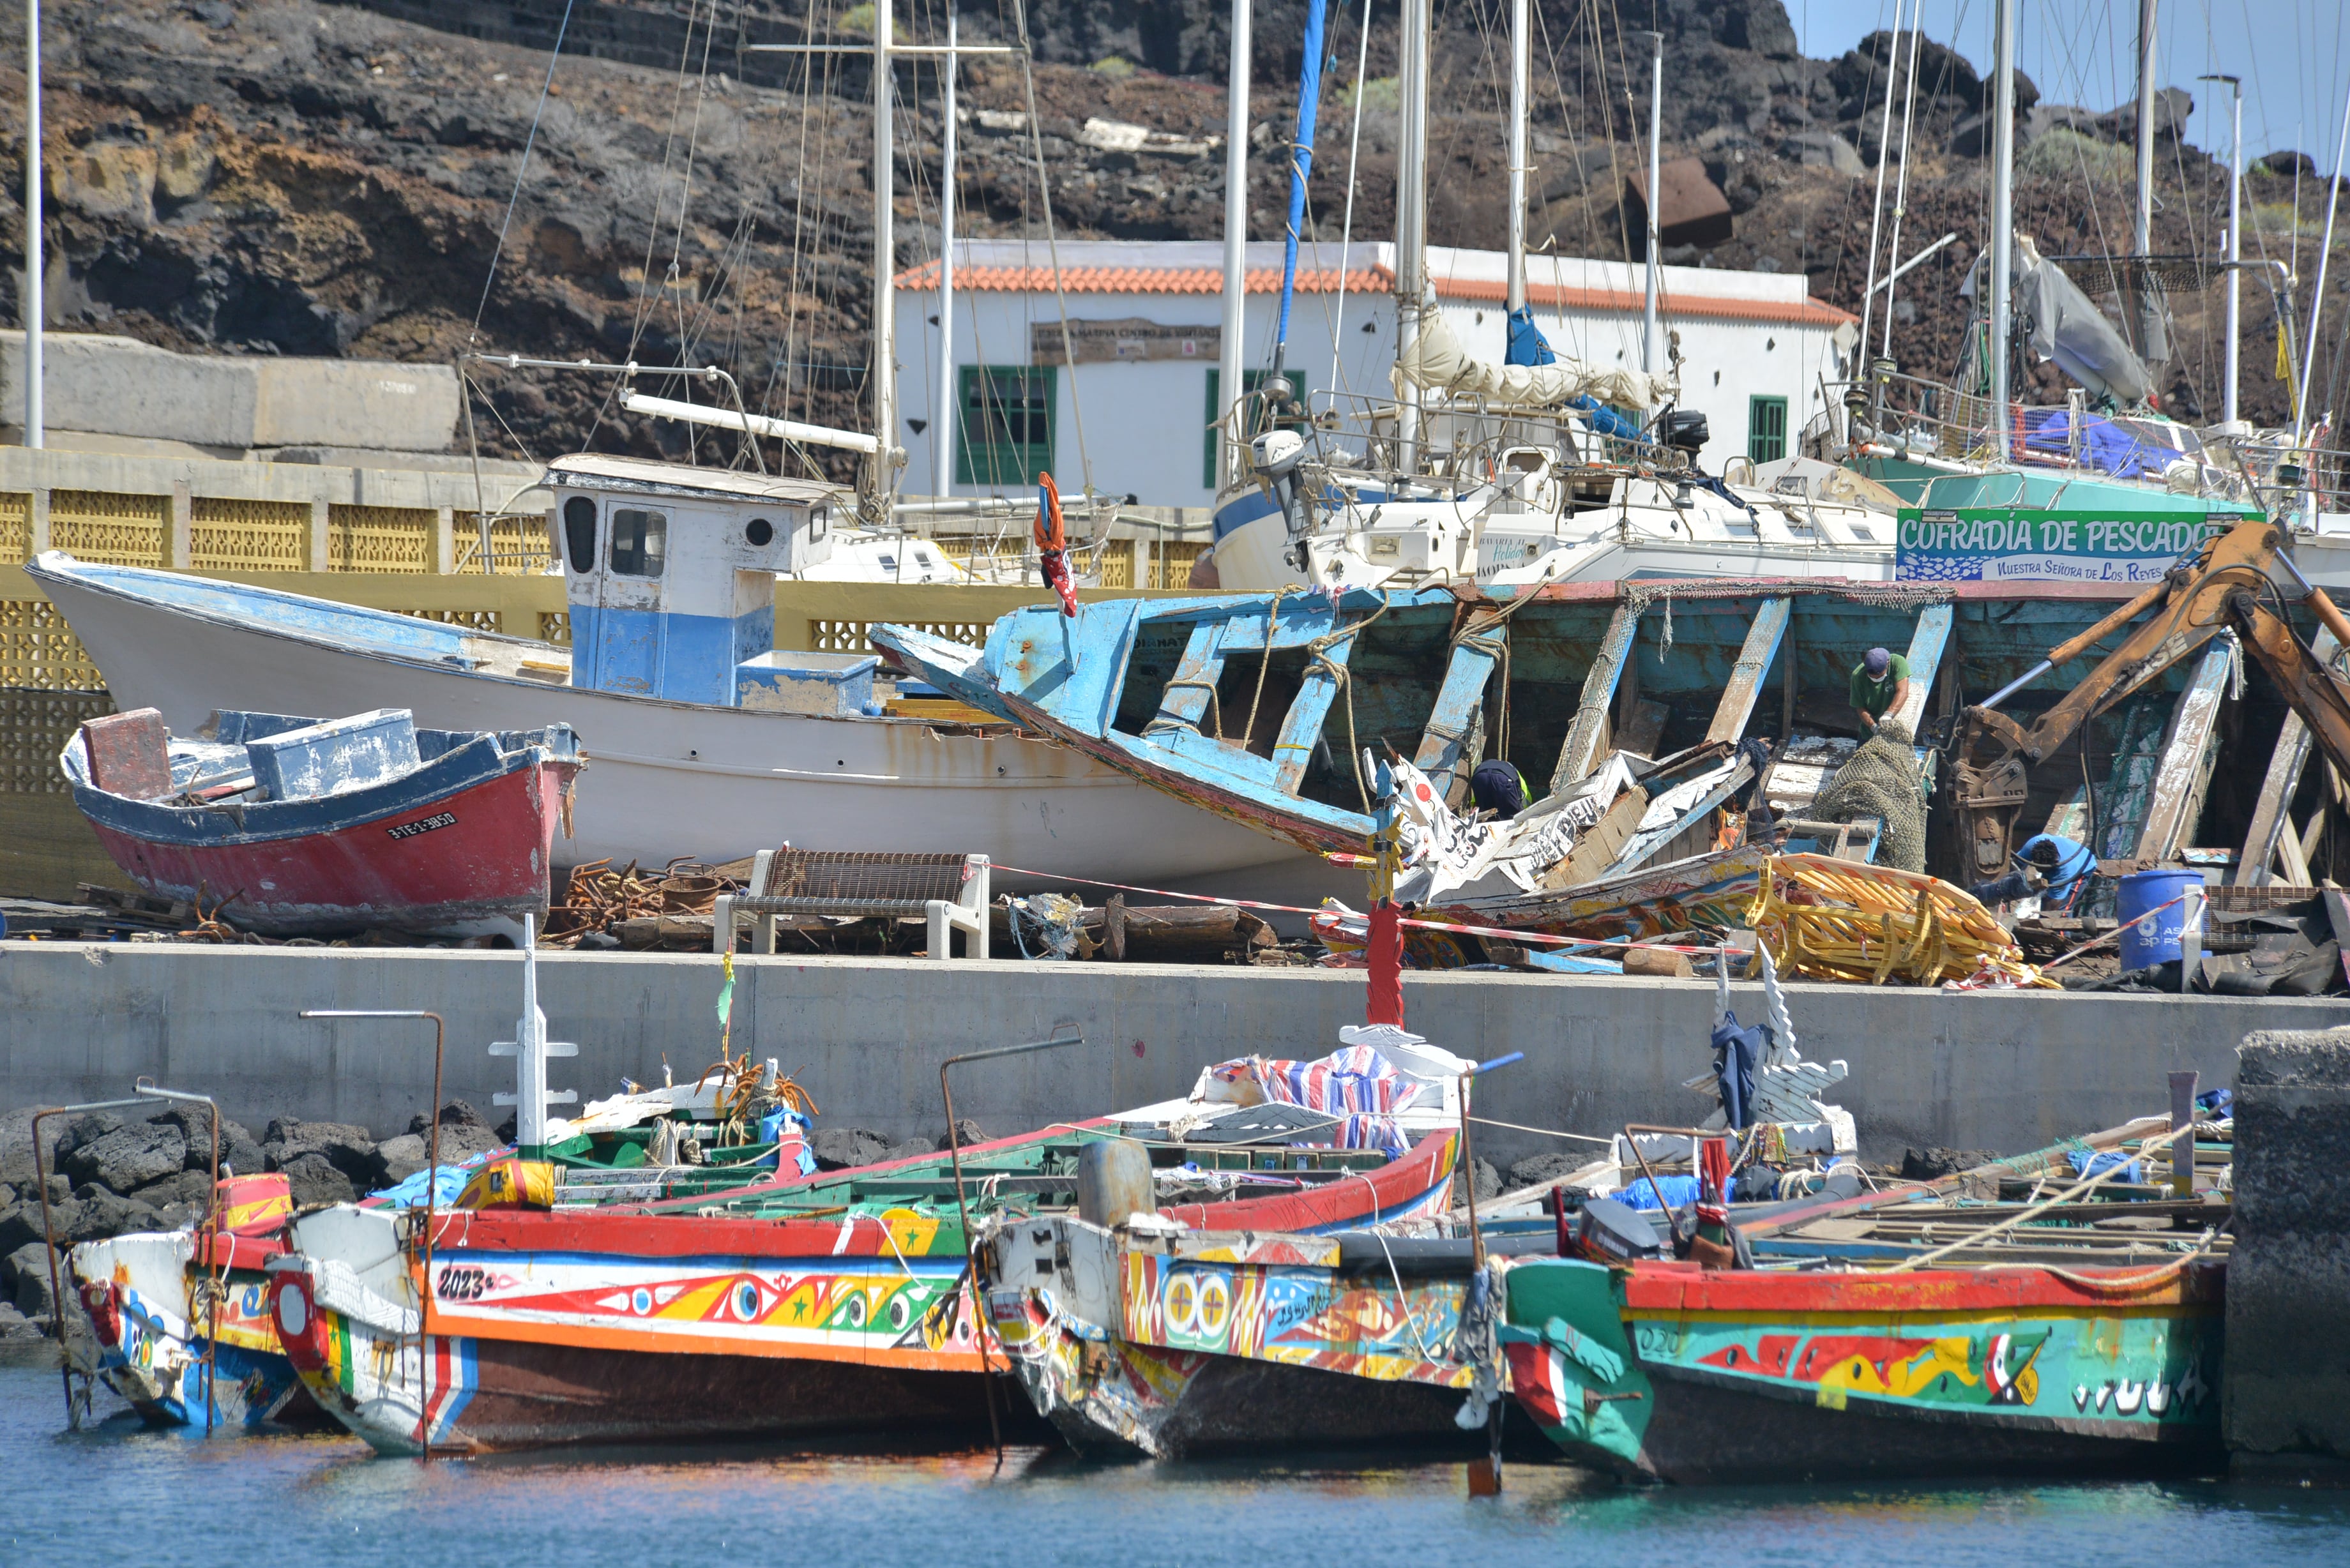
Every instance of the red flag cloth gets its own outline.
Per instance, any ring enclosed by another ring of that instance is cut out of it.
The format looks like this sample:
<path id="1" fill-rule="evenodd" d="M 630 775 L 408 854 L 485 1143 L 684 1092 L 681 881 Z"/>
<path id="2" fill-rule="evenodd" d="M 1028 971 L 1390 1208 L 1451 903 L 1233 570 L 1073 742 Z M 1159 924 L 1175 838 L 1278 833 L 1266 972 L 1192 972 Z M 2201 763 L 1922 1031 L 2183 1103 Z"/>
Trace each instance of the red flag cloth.
<path id="1" fill-rule="evenodd" d="M 1405 1016 L 1400 982 L 1402 950 L 1400 910 L 1392 900 L 1381 898 L 1369 913 L 1367 950 L 1369 980 L 1366 1023 L 1371 1024 L 1386 1023 L 1404 1027 Z"/>
<path id="2" fill-rule="evenodd" d="M 1056 485 L 1048 472 L 1039 471 L 1039 507 L 1033 532 L 1038 548 L 1042 576 L 1060 598 L 1065 617 L 1075 618 L 1077 613 L 1076 589 L 1066 556 L 1066 541 L 1065 522 Z"/>
<path id="3" fill-rule="evenodd" d="M 1700 1141 L 1700 1188 L 1701 1200 L 1717 1204 L 1727 1202 L 1731 1177 L 1731 1165 L 1728 1140 L 1724 1138 L 1707 1138 Z"/>

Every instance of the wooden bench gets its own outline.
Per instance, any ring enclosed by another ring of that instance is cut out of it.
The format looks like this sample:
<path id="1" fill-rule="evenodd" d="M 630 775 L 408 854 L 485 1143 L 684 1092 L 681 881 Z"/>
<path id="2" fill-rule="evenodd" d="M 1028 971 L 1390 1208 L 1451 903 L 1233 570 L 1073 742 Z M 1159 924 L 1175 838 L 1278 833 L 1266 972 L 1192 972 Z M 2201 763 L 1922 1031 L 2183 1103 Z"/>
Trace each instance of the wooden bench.
<path id="1" fill-rule="evenodd" d="M 798 851 L 787 846 L 755 855 L 745 892 L 719 896 L 712 910 L 712 951 L 722 953 L 733 950 L 742 918 L 751 918 L 754 952 L 774 953 L 777 917 L 800 916 L 871 918 L 926 917 L 930 957 L 949 959 L 953 930 L 964 932 L 966 957 L 984 960 L 989 950 L 990 859 L 983 855 Z"/>

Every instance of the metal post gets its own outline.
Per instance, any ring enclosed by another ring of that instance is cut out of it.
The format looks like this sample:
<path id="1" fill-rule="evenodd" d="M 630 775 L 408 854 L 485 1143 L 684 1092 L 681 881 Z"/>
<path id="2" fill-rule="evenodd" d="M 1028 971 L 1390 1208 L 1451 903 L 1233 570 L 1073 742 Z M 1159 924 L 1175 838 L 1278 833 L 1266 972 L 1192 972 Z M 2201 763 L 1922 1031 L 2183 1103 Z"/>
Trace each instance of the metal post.
<path id="1" fill-rule="evenodd" d="M 1082 1036 L 1071 1036 L 966 1053 L 945 1059 L 940 1068 L 941 1092 L 948 1122 L 948 1134 L 958 1213 L 966 1255 L 965 1282 L 973 1316 L 972 1339 L 980 1355 L 992 1432 L 1000 1467 L 1004 1450 L 995 1406 L 993 1385 L 986 1349 L 988 1328 L 982 1296 L 976 1250 L 971 1228 L 961 1158 L 960 1138 L 947 1069 L 960 1063 L 1032 1053 L 1083 1044 Z"/>
<path id="2" fill-rule="evenodd" d="M 1660 370 L 1663 358 L 1659 315 L 1660 269 L 1660 151 L 1663 36 L 1659 33 L 1648 33 L 1653 50 L 1646 213 L 1645 254 L 1647 259 L 1642 349 L 1642 369 L 1653 374 Z"/>
<path id="3" fill-rule="evenodd" d="M 1993 426 L 1991 446 L 1996 462 L 2010 461 L 2009 394 L 2013 225 L 2014 68 L 2018 25 L 2018 0 L 1998 0 L 1994 41 L 1993 186 L 1990 275 L 1985 283 L 1990 292 L 1991 397 Z M 2152 0 L 2143 0 L 2150 11 Z"/>
<path id="4" fill-rule="evenodd" d="M 885 528 L 893 522 L 899 442 L 894 378 L 897 372 L 894 287 L 893 176 L 894 171 L 893 0 L 878 0 L 874 7 L 873 88 L 874 285 L 871 408 L 878 449 L 875 454 L 874 493 L 879 514 L 873 521 Z"/>
<path id="5" fill-rule="evenodd" d="M 2137 42 L 2138 77 L 2135 207 L 2133 234 L 2134 254 L 2143 257 L 2152 254 L 2150 237 L 2154 159 L 2155 84 L 2158 0 L 2139 0 Z M 2149 278 L 2140 277 L 2135 290 L 2134 348 L 2148 362 L 2166 356 L 2157 352 L 2161 335 L 2161 299 Z"/>
<path id="6" fill-rule="evenodd" d="M 45 445 L 45 419 L 43 407 L 45 304 L 43 292 L 42 130 L 42 92 L 40 68 L 39 0 L 26 0 L 26 161 L 25 204 L 25 274 L 21 299 L 25 343 L 25 446 L 37 450 Z"/>
<path id="7" fill-rule="evenodd" d="M 1417 343 L 1426 287 L 1426 199 L 1430 31 L 1431 25 L 1431 0 L 1400 0 L 1399 158 L 1397 166 L 1396 284 L 1399 358 L 1409 352 Z M 1406 473 L 1417 472 L 1421 435 L 1421 392 L 1408 379 L 1399 389 L 1398 468 Z"/>
<path id="8" fill-rule="evenodd" d="M 2333 171 L 2326 183 L 2329 196 L 2303 361 L 2294 399 L 2295 421 L 2293 446 L 2300 447 L 2305 427 L 2308 393 L 2319 337 L 2335 215 L 2340 204 L 2337 199 L 2345 157 L 2350 155 L 2350 93 L 2345 93 L 2342 126 Z M 2315 466 L 2309 453 L 2296 456 L 2311 486 L 2314 485 Z M 2308 526 L 2314 527 L 2316 519 L 2314 493 L 2304 493 Z"/>
<path id="9" fill-rule="evenodd" d="M 1508 138 L 1508 200 L 1506 309 L 1513 314 L 1527 308 L 1526 256 L 1529 157 L 1530 43 L 1527 0 L 1512 0 L 1510 99 Z"/>
<path id="10" fill-rule="evenodd" d="M 1229 59 L 1223 271 L 1218 383 L 1219 403 L 1216 471 L 1219 493 L 1237 479 L 1236 447 L 1243 433 L 1232 411 L 1243 405 L 1243 348 L 1245 331 L 1245 247 L 1247 235 L 1249 103 L 1253 17 L 1252 0 L 1232 0 Z"/>
<path id="11" fill-rule="evenodd" d="M 2224 83 L 2230 88 L 2232 102 L 2229 207 L 2226 255 L 2230 264 L 2241 261 L 2241 244 L 2242 156 L 2242 97 L 2240 78 L 2227 75 L 2209 75 L 2198 79 Z M 2224 381 L 2222 425 L 2233 425 L 2238 419 L 2241 370 L 2241 271 L 2230 265 L 2226 281 Z"/>
<path id="12" fill-rule="evenodd" d="M 941 218 L 940 270 L 940 354 L 937 369 L 937 394 L 932 412 L 932 495 L 939 497 L 949 495 L 952 479 L 952 443 L 957 415 L 953 392 L 955 374 L 953 324 L 953 243 L 958 125 L 956 95 L 958 63 L 954 51 L 957 44 L 958 16 L 951 6 L 946 18 L 948 52 L 943 59 L 942 164 L 939 202 Z"/>

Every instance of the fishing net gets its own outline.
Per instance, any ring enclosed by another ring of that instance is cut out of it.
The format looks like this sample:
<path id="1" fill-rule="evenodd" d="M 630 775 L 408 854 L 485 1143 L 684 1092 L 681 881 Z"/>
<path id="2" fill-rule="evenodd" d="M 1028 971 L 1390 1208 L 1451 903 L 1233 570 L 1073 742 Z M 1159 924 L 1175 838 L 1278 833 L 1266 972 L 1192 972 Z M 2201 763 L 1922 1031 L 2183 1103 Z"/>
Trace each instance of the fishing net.
<path id="1" fill-rule="evenodd" d="M 1925 867 L 1926 814 L 1922 781 L 1907 725 L 1887 717 L 1820 791 L 1808 814 L 1817 820 L 1844 823 L 1877 816 L 1883 824 L 1883 846 L 1878 862 L 1905 871 L 1922 872 Z"/>

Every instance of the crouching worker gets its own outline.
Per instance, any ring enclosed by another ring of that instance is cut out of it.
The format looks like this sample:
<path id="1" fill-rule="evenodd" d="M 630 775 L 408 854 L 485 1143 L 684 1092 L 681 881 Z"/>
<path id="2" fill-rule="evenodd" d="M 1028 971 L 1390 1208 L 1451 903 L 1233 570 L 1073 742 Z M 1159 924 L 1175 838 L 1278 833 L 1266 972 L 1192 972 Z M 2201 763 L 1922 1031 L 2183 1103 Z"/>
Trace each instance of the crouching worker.
<path id="1" fill-rule="evenodd" d="M 2097 866 L 2095 856 L 2083 845 L 2059 835 L 2043 834 L 2029 840 L 2014 857 L 2014 867 L 2004 876 L 1976 884 L 1969 889 L 1974 898 L 1988 906 L 2014 901 L 2038 893 L 2042 896 L 2043 912 L 2069 911 Z"/>

